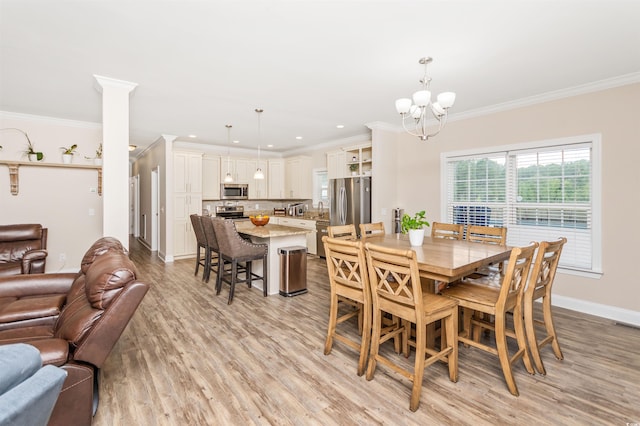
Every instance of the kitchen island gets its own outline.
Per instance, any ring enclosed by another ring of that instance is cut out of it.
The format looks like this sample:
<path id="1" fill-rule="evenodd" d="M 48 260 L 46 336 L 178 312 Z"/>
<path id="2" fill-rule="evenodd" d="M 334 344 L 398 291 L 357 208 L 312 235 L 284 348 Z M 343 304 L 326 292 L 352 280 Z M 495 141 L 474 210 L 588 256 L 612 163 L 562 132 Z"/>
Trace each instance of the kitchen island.
<path id="1" fill-rule="evenodd" d="M 279 293 L 280 275 L 280 266 L 278 249 L 291 246 L 307 246 L 306 234 L 312 231 L 305 229 L 273 224 L 268 224 L 264 226 L 256 226 L 250 221 L 235 221 L 237 231 L 241 234 L 249 236 L 254 243 L 267 244 L 268 248 L 268 284 L 267 293 L 270 295 Z M 262 260 L 252 262 L 252 268 L 255 273 L 262 275 L 263 267 Z M 258 287 L 262 281 L 255 281 L 253 286 L 262 290 L 262 287 Z"/>

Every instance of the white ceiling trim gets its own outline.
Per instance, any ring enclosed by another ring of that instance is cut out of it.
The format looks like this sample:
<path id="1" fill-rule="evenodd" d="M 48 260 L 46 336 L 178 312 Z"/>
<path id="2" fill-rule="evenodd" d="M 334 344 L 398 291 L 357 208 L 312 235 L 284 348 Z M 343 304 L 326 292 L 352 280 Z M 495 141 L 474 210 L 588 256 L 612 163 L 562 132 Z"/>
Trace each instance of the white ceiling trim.
<path id="1" fill-rule="evenodd" d="M 0 111 L 0 118 L 5 119 L 14 119 L 28 121 L 34 121 L 46 124 L 65 126 L 69 127 L 93 129 L 101 129 L 103 124 L 99 123 L 74 120 L 43 116 L 4 111 Z"/>

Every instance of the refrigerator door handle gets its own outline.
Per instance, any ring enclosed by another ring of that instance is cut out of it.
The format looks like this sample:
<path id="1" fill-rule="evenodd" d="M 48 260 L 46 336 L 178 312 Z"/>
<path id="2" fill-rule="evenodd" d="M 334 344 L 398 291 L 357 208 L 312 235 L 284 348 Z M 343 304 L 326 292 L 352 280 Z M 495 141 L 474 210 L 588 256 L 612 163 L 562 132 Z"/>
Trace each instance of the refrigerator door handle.
<path id="1" fill-rule="evenodd" d="M 341 187 L 340 192 L 340 224 L 345 226 L 346 222 L 346 191 L 344 187 Z"/>

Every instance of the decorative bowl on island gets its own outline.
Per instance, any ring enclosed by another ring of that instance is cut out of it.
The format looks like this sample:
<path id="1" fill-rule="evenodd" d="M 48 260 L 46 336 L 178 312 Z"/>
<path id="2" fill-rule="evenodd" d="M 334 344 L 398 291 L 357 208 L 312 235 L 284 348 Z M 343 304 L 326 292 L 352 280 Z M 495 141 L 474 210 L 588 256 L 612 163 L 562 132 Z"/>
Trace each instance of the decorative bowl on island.
<path id="1" fill-rule="evenodd" d="M 263 226 L 269 223 L 269 216 L 267 215 L 258 215 L 256 216 L 250 216 L 250 219 L 252 223 L 256 226 Z"/>

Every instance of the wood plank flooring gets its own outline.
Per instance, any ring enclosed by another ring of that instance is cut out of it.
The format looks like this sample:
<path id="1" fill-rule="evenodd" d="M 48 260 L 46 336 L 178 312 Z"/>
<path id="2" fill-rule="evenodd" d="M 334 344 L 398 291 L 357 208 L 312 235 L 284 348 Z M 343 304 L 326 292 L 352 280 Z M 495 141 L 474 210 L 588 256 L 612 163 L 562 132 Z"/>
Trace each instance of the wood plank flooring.
<path id="1" fill-rule="evenodd" d="M 151 289 L 101 370 L 100 404 L 93 423 L 97 426 L 128 425 L 373 425 L 464 424 L 621 425 L 640 422 L 640 330 L 614 324 L 608 320 L 558 308 L 554 310 L 564 361 L 556 360 L 549 346 L 542 349 L 547 376 L 528 374 L 521 362 L 516 365 L 514 373 L 521 397 L 513 397 L 507 389 L 497 358 L 478 350 L 460 347 L 460 370 L 458 383 L 449 382 L 445 364 L 437 363 L 426 370 L 419 410 L 414 413 L 409 411 L 410 382 L 380 365 L 372 382 L 356 375 L 357 353 L 337 341 L 330 356 L 322 354 L 328 318 L 328 285 L 325 260 L 312 256 L 308 258 L 308 293 L 288 299 L 277 295 L 264 298 L 260 291 L 239 285 L 232 305 L 227 305 L 228 287 L 216 297 L 213 282 L 206 284 L 193 275 L 195 260 L 183 260 L 165 265 L 139 244 L 131 240 L 131 256 L 138 267 L 141 278 L 151 284 Z M 342 324 L 355 337 L 355 322 Z"/>

